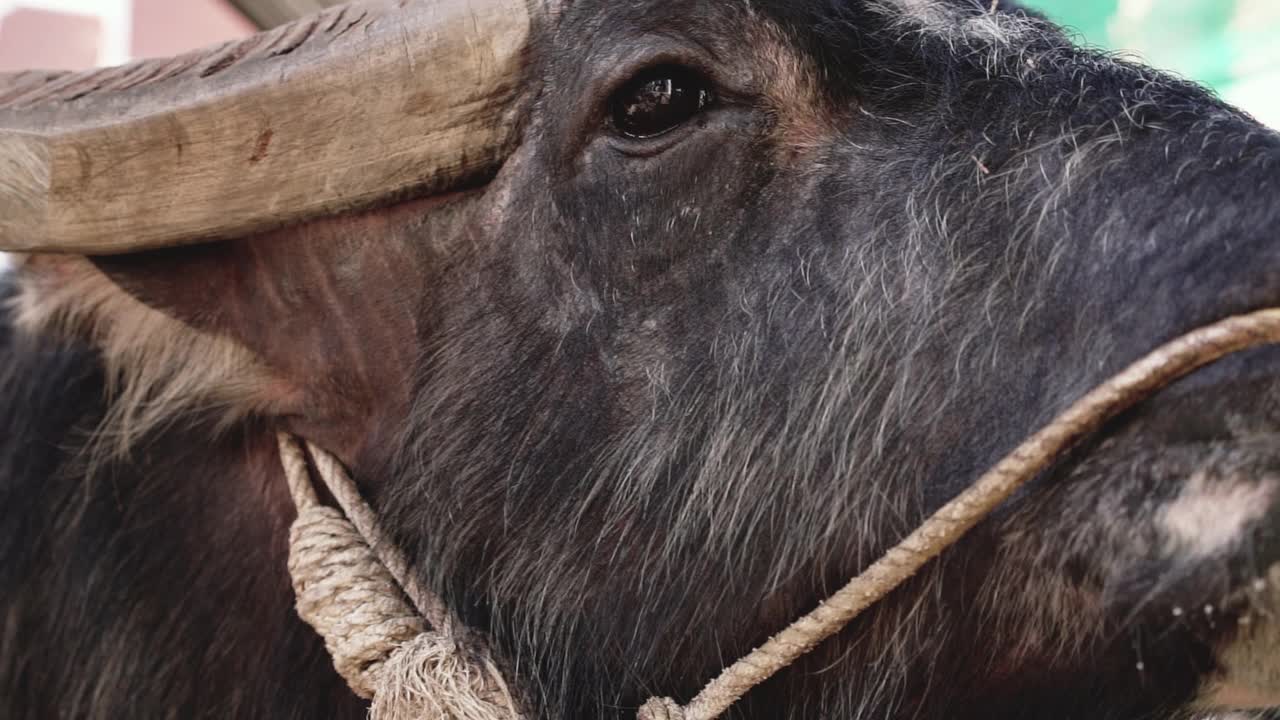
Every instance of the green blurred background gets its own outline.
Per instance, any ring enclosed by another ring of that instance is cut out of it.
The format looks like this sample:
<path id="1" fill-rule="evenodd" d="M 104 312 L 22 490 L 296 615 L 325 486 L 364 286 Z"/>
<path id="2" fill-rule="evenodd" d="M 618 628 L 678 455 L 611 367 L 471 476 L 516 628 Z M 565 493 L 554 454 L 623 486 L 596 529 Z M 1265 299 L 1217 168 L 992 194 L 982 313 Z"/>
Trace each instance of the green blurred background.
<path id="1" fill-rule="evenodd" d="M 1129 52 L 1149 64 L 1170 70 L 1214 87 L 1225 99 L 1247 110 L 1271 126 L 1280 128 L 1280 0 L 1024 0 L 1025 4 L 1038 9 L 1075 31 L 1087 44 Z"/>

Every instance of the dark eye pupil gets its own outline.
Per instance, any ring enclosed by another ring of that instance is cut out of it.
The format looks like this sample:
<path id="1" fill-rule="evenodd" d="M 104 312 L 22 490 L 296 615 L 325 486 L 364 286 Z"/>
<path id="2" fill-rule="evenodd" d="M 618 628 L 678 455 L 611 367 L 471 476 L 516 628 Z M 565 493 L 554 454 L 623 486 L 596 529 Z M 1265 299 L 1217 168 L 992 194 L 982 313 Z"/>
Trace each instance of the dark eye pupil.
<path id="1" fill-rule="evenodd" d="M 615 96 L 612 105 L 613 124 L 622 135 L 634 138 L 648 138 L 664 134 L 690 119 L 710 103 L 711 95 L 704 82 L 691 72 L 676 68 L 656 68 L 635 79 Z"/>

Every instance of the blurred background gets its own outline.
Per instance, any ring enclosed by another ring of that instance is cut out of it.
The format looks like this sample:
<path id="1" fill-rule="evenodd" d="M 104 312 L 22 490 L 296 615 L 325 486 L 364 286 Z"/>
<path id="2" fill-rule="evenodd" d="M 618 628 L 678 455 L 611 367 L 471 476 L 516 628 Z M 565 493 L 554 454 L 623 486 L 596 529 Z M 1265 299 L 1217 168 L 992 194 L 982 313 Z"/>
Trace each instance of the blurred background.
<path id="1" fill-rule="evenodd" d="M 1150 63 L 1211 85 L 1230 101 L 1245 108 L 1274 127 L 1280 127 L 1280 0 L 1024 0 L 1025 4 L 1038 9 L 1070 27 L 1082 42 L 1130 53 Z M 0 0 L 0 71 L 28 68 L 75 69 L 173 53 L 247 34 L 257 27 L 268 27 L 336 3 L 341 0 Z"/>
<path id="2" fill-rule="evenodd" d="M 252 32 L 255 28 L 247 16 L 223 0 L 0 0 L 0 71 L 31 68 L 52 69 L 80 69 L 97 65 L 119 64 L 135 58 L 169 55 Z"/>
<path id="3" fill-rule="evenodd" d="M 1280 128 L 1280 0 L 1025 0 L 1025 4 L 1039 9 L 1070 28 L 1086 43 L 1132 54 L 1148 64 L 1167 69 L 1214 87 L 1226 100 L 1244 108 L 1269 125 Z"/>

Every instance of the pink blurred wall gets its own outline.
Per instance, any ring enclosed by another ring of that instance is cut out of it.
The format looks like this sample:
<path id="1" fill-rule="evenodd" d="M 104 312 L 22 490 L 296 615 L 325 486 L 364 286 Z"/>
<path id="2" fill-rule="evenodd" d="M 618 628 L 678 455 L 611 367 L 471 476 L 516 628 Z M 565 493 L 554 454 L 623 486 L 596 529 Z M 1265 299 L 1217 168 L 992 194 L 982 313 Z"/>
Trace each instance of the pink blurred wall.
<path id="1" fill-rule="evenodd" d="M 51 69 L 78 69 L 94 65 L 97 61 L 103 27 L 97 18 L 42 10 L 19 9 L 0 18 L 0 71 L 30 68 Z"/>
<path id="2" fill-rule="evenodd" d="M 255 29 L 246 18 L 227 4 L 218 0 L 133 0 L 134 23 L 131 46 L 132 56 L 140 58 L 173 55 L 191 49 L 252 33 Z"/>
<path id="3" fill-rule="evenodd" d="M 105 43 L 106 26 L 93 16 L 20 7 L 0 16 L 0 71 L 35 68 L 48 69 L 81 69 L 94 66 Z M 169 55 L 249 34 L 255 29 L 246 19 L 222 0 L 133 0 L 131 35 L 128 52 L 135 58 Z"/>

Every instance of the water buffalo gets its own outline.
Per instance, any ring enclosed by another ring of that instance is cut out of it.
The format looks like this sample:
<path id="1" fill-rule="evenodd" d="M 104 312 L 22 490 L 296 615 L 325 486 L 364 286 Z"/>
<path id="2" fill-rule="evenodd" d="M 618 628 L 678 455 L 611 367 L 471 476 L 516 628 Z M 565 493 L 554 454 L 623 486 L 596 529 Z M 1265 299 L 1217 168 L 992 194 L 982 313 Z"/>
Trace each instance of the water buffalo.
<path id="1" fill-rule="evenodd" d="M 292 509 L 281 475 L 274 433 L 284 429 L 336 453 L 422 576 L 472 631 L 484 633 L 532 718 L 629 718 L 651 694 L 686 699 L 716 672 L 839 586 L 1055 413 L 1153 346 L 1202 324 L 1280 301 L 1280 137 L 1191 83 L 1073 44 L 1056 26 L 1007 0 L 399 0 L 342 9 L 208 53 L 88 74 L 24 74 L 0 80 L 0 247 L 25 252 L 3 283 L 0 384 L 0 713 L 5 718 L 361 718 L 366 708 L 335 673 L 318 638 L 296 618 L 283 555 Z M 1132 720 L 1263 709 L 1280 701 L 1280 415 L 1275 352 L 1252 351 L 1175 384 L 1089 438 L 916 578 L 730 711 L 742 719 Z"/>

